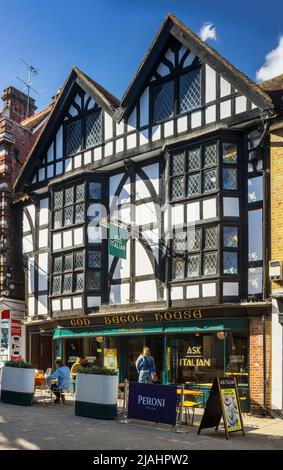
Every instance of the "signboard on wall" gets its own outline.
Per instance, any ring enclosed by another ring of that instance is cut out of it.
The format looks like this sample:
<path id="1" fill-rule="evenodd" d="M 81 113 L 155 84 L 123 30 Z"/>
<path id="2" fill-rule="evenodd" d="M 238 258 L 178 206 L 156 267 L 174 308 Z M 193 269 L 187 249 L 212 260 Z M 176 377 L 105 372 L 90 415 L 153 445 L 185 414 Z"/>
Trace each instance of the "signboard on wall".
<path id="1" fill-rule="evenodd" d="M 198 435 L 202 429 L 214 427 L 216 431 L 220 423 L 221 417 L 223 417 L 226 438 L 229 439 L 229 433 L 241 430 L 244 436 L 244 431 L 237 385 L 234 377 L 230 378 L 224 377 L 226 378 L 215 378 L 212 386 L 202 419 L 199 428 Z"/>
<path id="2" fill-rule="evenodd" d="M 2 310 L 1 315 L 1 330 L 0 334 L 1 342 L 0 359 L 1 361 L 12 360 L 19 360 L 23 359 L 23 327 L 22 320 L 20 319 L 22 315 L 21 312 L 6 310 Z"/>
<path id="3" fill-rule="evenodd" d="M 115 224 L 109 224 L 109 254 L 113 256 L 121 258 L 126 259 L 126 246 L 128 238 L 128 234 L 127 231 Z"/>
<path id="4" fill-rule="evenodd" d="M 104 367 L 110 369 L 116 369 L 118 368 L 117 359 L 117 349 L 115 348 L 109 349 L 111 348 L 104 348 Z"/>
<path id="5" fill-rule="evenodd" d="M 21 320 L 11 319 L 11 346 L 10 344 L 11 352 L 11 360 L 21 360 L 22 358 L 21 352 L 22 332 L 22 327 Z"/>
<path id="6" fill-rule="evenodd" d="M 176 410 L 177 390 L 177 386 L 173 385 L 145 384 L 134 382 L 129 382 L 128 418 L 157 422 L 155 423 L 164 423 L 174 425 L 176 424 Z"/>

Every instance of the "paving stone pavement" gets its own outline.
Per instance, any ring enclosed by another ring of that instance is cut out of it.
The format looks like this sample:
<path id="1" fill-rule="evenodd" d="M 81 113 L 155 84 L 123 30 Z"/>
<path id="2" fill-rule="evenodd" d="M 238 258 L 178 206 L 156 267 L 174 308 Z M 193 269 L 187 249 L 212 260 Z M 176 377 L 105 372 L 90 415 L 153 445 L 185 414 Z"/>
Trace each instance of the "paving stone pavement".
<path id="1" fill-rule="evenodd" d="M 222 428 L 217 433 L 213 430 L 203 430 L 201 434 L 197 435 L 198 424 L 201 417 L 201 411 L 197 410 L 194 426 L 184 426 L 181 433 L 172 433 L 172 427 L 150 423 L 133 421 L 126 423 L 115 421 L 97 420 L 75 416 L 73 403 L 68 402 L 64 405 L 46 404 L 35 404 L 31 407 L 27 407 L 5 404 L 0 402 L 0 450 L 33 449 L 55 450 L 82 449 L 90 450 L 123 449 L 175 450 L 210 449 L 283 449 L 283 420 L 277 419 L 244 416 L 246 436 L 244 437 L 239 433 L 234 433 L 227 442 Z"/>

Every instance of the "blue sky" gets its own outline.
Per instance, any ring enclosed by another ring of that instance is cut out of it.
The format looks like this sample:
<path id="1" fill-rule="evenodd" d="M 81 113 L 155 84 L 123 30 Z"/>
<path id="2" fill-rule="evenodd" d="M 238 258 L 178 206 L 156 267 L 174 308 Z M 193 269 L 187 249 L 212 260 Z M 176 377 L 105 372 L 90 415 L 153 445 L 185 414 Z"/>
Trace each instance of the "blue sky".
<path id="1" fill-rule="evenodd" d="M 158 30 L 166 14 L 170 11 L 197 33 L 205 22 L 211 22 L 216 29 L 217 41 L 207 41 L 237 67 L 253 79 L 256 79 L 256 71 L 264 64 L 266 54 L 278 46 L 279 39 L 283 34 L 283 1 L 271 0 L 261 6 L 261 1 L 238 0 L 233 2 L 225 0 L 71 0 L 0 0 L 2 46 L 0 76 L 0 91 L 9 84 L 22 88 L 22 84 L 16 79 L 17 75 L 25 79 L 26 75 L 25 67 L 20 58 L 39 68 L 39 73 L 34 82 L 34 88 L 40 91 L 40 95 L 34 95 L 39 108 L 46 106 L 54 93 L 63 83 L 72 65 L 76 65 L 119 98 L 122 96 L 146 51 Z M 283 57 L 279 62 L 281 51 L 276 53 L 274 70 L 283 73 Z"/>

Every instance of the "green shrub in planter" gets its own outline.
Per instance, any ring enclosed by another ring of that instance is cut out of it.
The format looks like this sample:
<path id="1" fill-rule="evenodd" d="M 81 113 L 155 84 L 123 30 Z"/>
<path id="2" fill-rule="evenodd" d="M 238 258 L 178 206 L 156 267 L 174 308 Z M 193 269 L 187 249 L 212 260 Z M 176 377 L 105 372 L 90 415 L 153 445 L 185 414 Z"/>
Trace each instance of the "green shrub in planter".
<path id="1" fill-rule="evenodd" d="M 5 367 L 11 367 L 18 368 L 31 369 L 33 368 L 32 364 L 23 360 L 18 361 L 10 360 L 5 362 Z"/>
<path id="2" fill-rule="evenodd" d="M 104 419 L 114 419 L 117 415 L 118 385 L 118 371 L 113 369 L 109 369 L 94 367 L 83 368 L 77 375 L 76 382 L 75 411 L 75 415 Z"/>

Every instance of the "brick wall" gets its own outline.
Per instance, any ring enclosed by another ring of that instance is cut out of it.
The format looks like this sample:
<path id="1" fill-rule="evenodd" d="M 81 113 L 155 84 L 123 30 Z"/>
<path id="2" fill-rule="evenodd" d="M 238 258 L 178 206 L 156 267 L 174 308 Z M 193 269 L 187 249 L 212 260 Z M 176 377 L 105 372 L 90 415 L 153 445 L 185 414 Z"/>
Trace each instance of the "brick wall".
<path id="1" fill-rule="evenodd" d="M 263 339 L 263 323 L 261 317 L 250 318 L 250 354 L 249 358 L 250 362 L 250 387 L 251 409 L 251 413 L 263 413 L 264 409 L 264 362 Z M 266 403 L 268 407 L 271 402 L 271 322 L 270 318 L 266 318 L 266 364 L 266 370 L 267 392 Z"/>
<path id="2" fill-rule="evenodd" d="M 271 129 L 270 136 L 270 178 L 271 200 L 271 259 L 283 260 L 283 120 L 282 122 L 282 127 L 276 130 Z M 272 282 L 272 289 L 283 289 L 283 282 Z"/>

